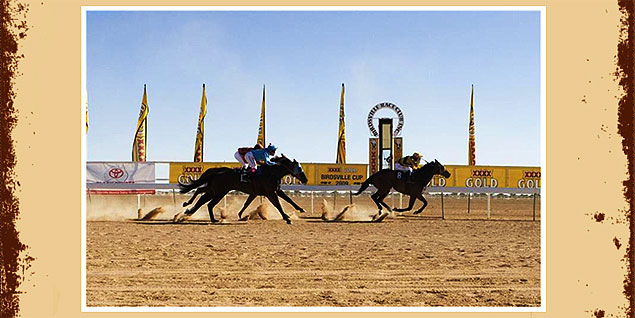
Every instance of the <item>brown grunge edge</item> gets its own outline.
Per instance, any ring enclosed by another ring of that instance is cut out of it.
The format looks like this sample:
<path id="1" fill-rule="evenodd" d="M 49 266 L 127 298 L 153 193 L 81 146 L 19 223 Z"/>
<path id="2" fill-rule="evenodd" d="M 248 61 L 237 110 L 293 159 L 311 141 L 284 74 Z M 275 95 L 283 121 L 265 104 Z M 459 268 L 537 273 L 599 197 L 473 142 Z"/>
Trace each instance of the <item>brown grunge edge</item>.
<path id="1" fill-rule="evenodd" d="M 20 241 L 15 225 L 16 220 L 19 214 L 19 202 L 15 194 L 18 184 L 14 170 L 16 162 L 14 144 L 11 133 L 17 122 L 17 112 L 14 106 L 14 80 L 18 75 L 18 62 L 23 56 L 18 53 L 18 40 L 25 37 L 27 29 L 26 18 L 27 6 L 12 0 L 0 0 L 0 142 L 0 317 L 14 317 L 18 315 L 19 309 L 19 287 L 24 278 L 21 274 L 33 259 L 25 254 L 27 246 Z"/>
<path id="2" fill-rule="evenodd" d="M 635 274 L 635 63 L 635 0 L 617 0 L 621 13 L 620 26 L 620 39 L 618 44 L 617 67 L 616 76 L 624 93 L 618 103 L 618 130 L 623 139 L 622 144 L 623 151 L 626 155 L 628 163 L 627 179 L 623 181 L 625 198 L 629 205 L 626 215 L 629 225 L 629 239 L 626 252 L 627 270 L 626 277 L 624 281 L 624 294 L 628 300 L 627 317 L 635 317 L 635 284 L 633 275 Z"/>

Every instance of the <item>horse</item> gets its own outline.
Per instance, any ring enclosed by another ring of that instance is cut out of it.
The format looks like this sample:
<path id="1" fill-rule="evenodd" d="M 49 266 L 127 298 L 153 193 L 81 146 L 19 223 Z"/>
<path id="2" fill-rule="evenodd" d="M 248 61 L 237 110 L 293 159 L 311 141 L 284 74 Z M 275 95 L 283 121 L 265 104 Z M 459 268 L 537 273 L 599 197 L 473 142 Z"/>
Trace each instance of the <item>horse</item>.
<path id="1" fill-rule="evenodd" d="M 428 204 L 422 193 L 423 189 L 432 179 L 434 175 L 441 175 L 446 178 L 449 178 L 451 174 L 446 170 L 444 166 L 435 159 L 433 162 L 426 163 L 425 165 L 413 171 L 410 177 L 410 182 L 407 183 L 405 175 L 402 171 L 396 171 L 389 169 L 384 169 L 373 174 L 367 180 L 363 182 L 359 190 L 353 195 L 360 195 L 372 183 L 378 190 L 370 196 L 379 209 L 379 215 L 382 215 L 382 206 L 390 211 L 403 212 L 408 211 L 412 209 L 416 199 L 423 201 L 423 206 L 413 213 L 418 214 L 422 212 Z M 395 208 L 392 209 L 383 201 L 390 191 L 392 187 L 399 192 L 410 196 L 408 207 L 403 209 Z M 400 172 L 404 176 L 400 181 L 397 177 Z"/>
<path id="2" fill-rule="evenodd" d="M 184 212 L 185 215 L 191 215 L 197 211 L 201 206 L 208 202 L 208 210 L 211 222 L 219 222 L 214 218 L 213 211 L 214 206 L 219 203 L 226 194 L 233 190 L 238 190 L 249 195 L 238 215 L 240 219 L 244 211 L 255 198 L 259 195 L 264 195 L 277 209 L 287 224 L 292 224 L 291 220 L 284 212 L 277 197 L 279 197 L 291 204 L 297 210 L 301 212 L 306 212 L 288 197 L 280 188 L 282 177 L 291 174 L 305 184 L 308 180 L 299 162 L 292 161 L 283 155 L 270 160 L 276 164 L 271 166 L 263 165 L 260 172 L 251 176 L 251 182 L 241 182 L 240 176 L 241 172 L 237 169 L 227 168 L 215 168 L 209 169 L 202 174 L 200 178 L 188 184 L 179 183 L 181 193 L 186 193 L 192 190 L 196 189 L 195 196 L 187 202 L 191 203 L 197 195 L 203 194 L 198 200 L 195 205 Z"/>

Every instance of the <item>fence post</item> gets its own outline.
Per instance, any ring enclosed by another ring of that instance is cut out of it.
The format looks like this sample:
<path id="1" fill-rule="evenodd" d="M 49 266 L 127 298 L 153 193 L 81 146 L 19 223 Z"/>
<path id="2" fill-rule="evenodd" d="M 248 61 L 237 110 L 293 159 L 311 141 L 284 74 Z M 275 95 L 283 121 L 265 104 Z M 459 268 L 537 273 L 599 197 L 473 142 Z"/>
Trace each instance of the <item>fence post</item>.
<path id="1" fill-rule="evenodd" d="M 311 213 L 314 213 L 314 194 L 313 190 L 310 191 L 311 195 Z"/>
<path id="2" fill-rule="evenodd" d="M 445 220 L 444 209 L 444 194 L 445 193 L 441 192 L 441 203 L 442 215 L 442 219 Z"/>
<path id="3" fill-rule="evenodd" d="M 533 196 L 533 221 L 536 221 L 536 193 L 534 193 Z"/>
<path id="4" fill-rule="evenodd" d="M 333 209 L 335 212 L 336 205 L 337 191 L 334 191 L 334 196 Z"/>
<path id="5" fill-rule="evenodd" d="M 470 205 L 471 193 L 468 193 L 468 208 L 467 212 L 469 215 L 470 211 Z"/>
<path id="6" fill-rule="evenodd" d="M 352 191 L 349 187 L 349 204 L 353 205 L 351 204 L 353 204 L 352 195 Z"/>
<path id="7" fill-rule="evenodd" d="M 487 218 L 489 221 L 490 209 L 490 193 L 488 193 L 487 196 Z"/>
<path id="8" fill-rule="evenodd" d="M 177 211 L 176 200 L 175 193 L 175 189 L 172 189 L 173 199 L 173 207 L 175 212 L 179 212 Z"/>
<path id="9" fill-rule="evenodd" d="M 403 208 L 403 204 L 402 200 L 403 198 L 402 193 L 399 193 L 399 208 Z"/>

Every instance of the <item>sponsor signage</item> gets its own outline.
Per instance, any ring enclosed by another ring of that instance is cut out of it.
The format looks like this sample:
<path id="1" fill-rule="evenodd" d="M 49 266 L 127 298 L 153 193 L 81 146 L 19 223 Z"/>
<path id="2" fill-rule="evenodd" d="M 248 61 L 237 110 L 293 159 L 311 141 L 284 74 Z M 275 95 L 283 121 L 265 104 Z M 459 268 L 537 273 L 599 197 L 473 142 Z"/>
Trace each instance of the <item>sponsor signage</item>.
<path id="1" fill-rule="evenodd" d="M 367 177 L 367 165 L 363 164 L 315 164 L 317 168 L 316 181 L 315 185 L 360 185 Z"/>
<path id="2" fill-rule="evenodd" d="M 90 162 L 86 164 L 86 183 L 155 183 L 155 167 L 154 163 L 137 162 L 115 163 L 104 163 Z"/>
<path id="3" fill-rule="evenodd" d="M 540 182 L 541 172 L 540 167 L 516 167 L 494 166 L 469 166 L 447 165 L 446 168 L 451 174 L 450 178 L 444 178 L 440 176 L 435 176 L 428 186 L 447 187 L 491 188 L 540 188 Z"/>
<path id="4" fill-rule="evenodd" d="M 444 178 L 440 176 L 435 176 L 428 185 L 438 187 L 503 188 L 540 188 L 541 169 L 537 167 L 475 166 L 453 165 L 447 165 L 446 168 L 451 174 L 450 178 Z M 368 178 L 368 164 L 336 164 L 314 163 L 303 163 L 302 167 L 308 179 L 307 185 L 323 185 L 327 186 L 340 185 L 359 185 Z M 206 170 L 210 168 L 225 167 L 236 168 L 241 166 L 237 163 L 229 162 L 207 162 L 203 163 L 183 162 L 171 162 L 169 183 L 188 183 L 198 178 Z M 300 184 L 302 183 L 290 174 L 282 178 L 282 184 Z"/>

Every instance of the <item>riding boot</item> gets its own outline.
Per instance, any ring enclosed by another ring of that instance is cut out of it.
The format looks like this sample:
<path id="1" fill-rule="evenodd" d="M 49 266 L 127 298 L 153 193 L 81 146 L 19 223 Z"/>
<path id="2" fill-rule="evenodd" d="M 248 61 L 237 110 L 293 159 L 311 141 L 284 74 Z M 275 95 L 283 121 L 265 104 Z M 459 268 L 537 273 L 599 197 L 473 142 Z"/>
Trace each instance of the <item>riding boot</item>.
<path id="1" fill-rule="evenodd" d="M 247 168 L 248 169 L 242 168 L 240 172 L 240 180 L 242 183 L 246 183 L 250 181 L 249 174 L 249 169 Z"/>
<path id="2" fill-rule="evenodd" d="M 406 179 L 406 183 L 412 184 L 415 183 L 415 180 L 413 180 L 412 175 L 413 173 L 409 171 L 407 173 Z"/>

